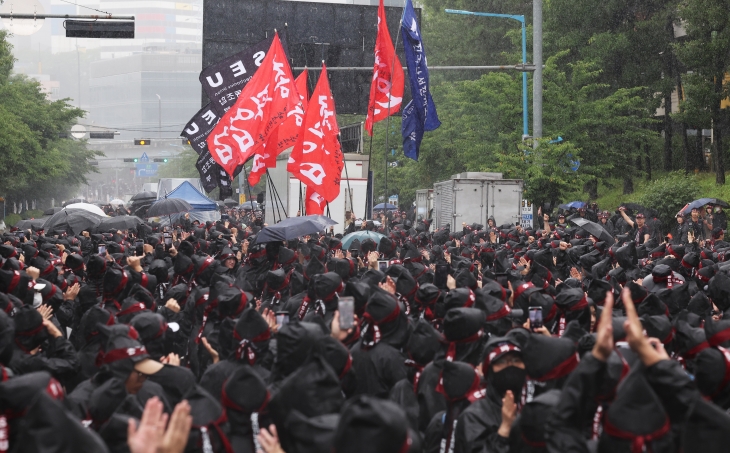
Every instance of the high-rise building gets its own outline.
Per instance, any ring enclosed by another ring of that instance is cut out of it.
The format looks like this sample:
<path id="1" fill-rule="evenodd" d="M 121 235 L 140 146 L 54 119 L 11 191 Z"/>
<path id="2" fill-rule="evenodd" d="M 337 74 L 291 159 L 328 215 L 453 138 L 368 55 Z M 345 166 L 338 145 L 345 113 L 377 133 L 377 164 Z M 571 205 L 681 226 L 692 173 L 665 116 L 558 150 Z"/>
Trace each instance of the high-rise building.
<path id="1" fill-rule="evenodd" d="M 172 52 L 189 53 L 193 49 L 199 49 L 202 41 L 202 9 L 203 0 L 184 0 L 180 1 L 154 0 L 99 0 L 99 9 L 118 15 L 135 15 L 135 39 L 100 40 L 101 59 L 124 57 L 141 52 Z"/>

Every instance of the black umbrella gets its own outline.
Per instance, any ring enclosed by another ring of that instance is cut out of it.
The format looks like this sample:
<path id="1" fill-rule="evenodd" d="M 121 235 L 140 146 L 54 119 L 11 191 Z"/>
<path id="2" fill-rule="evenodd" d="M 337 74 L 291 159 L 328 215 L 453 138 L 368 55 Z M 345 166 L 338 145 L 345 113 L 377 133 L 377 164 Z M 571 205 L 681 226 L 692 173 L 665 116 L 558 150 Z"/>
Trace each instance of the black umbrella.
<path id="1" fill-rule="evenodd" d="M 104 218 L 97 227 L 97 231 L 124 230 L 134 229 L 144 222 L 140 217 L 125 215 L 123 216 L 119 216 Z"/>
<path id="2" fill-rule="evenodd" d="M 42 229 L 45 222 L 48 218 L 44 216 L 43 218 L 35 219 L 21 220 L 14 225 L 14 227 L 24 231 L 29 229 L 38 230 Z"/>
<path id="3" fill-rule="evenodd" d="M 289 240 L 323 231 L 326 227 L 338 224 L 329 217 L 318 215 L 303 216 L 288 218 L 274 225 L 263 228 L 258 234 L 255 242 L 260 243 Z"/>
<path id="4" fill-rule="evenodd" d="M 99 225 L 103 217 L 95 213 L 82 209 L 73 209 L 63 209 L 46 220 L 42 228 L 47 232 L 68 232 L 75 235 L 80 233 L 85 230 L 92 230 Z"/>
<path id="5" fill-rule="evenodd" d="M 232 207 L 238 205 L 238 202 L 230 198 L 225 198 L 227 199 L 223 200 L 223 204 L 228 207 Z"/>
<path id="6" fill-rule="evenodd" d="M 52 208 L 46 209 L 43 214 L 45 216 L 51 216 L 63 209 L 62 207 L 54 207 Z"/>
<path id="7" fill-rule="evenodd" d="M 600 225 L 594 222 L 588 220 L 584 218 L 579 217 L 569 220 L 574 224 L 579 227 L 587 231 L 591 235 L 596 237 L 600 241 L 604 241 L 612 244 L 615 242 L 613 236 Z"/>
<path id="8" fill-rule="evenodd" d="M 258 203 L 255 201 L 247 201 L 240 205 L 239 208 L 245 210 L 254 210 L 259 208 Z"/>
<path id="9" fill-rule="evenodd" d="M 139 200 L 157 199 L 157 194 L 153 192 L 145 191 L 146 192 L 142 192 L 138 193 L 131 197 L 130 201 Z"/>
<path id="10" fill-rule="evenodd" d="M 163 198 L 153 203 L 147 211 L 147 217 L 158 217 L 175 214 L 183 212 L 187 212 L 193 209 L 191 205 L 185 200 L 177 198 Z"/>

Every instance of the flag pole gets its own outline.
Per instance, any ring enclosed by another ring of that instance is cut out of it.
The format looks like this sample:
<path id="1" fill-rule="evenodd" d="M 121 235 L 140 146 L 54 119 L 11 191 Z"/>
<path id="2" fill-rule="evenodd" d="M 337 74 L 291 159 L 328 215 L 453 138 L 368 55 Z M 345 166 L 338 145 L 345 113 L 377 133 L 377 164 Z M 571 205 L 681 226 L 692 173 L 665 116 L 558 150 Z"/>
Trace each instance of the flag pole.
<path id="1" fill-rule="evenodd" d="M 373 135 L 371 133 L 370 138 L 369 152 L 368 165 L 368 178 L 366 200 L 365 212 L 363 220 L 367 220 L 368 218 L 373 216 L 371 214 L 373 206 L 373 195 L 372 197 L 373 190 L 372 163 L 371 165 L 372 159 Z"/>
<path id="2" fill-rule="evenodd" d="M 249 201 L 251 204 L 251 210 L 253 213 L 254 209 L 253 204 L 254 200 L 252 199 L 251 188 L 250 184 L 248 180 L 248 174 L 245 167 L 245 163 L 243 164 L 242 165 L 242 169 L 244 173 L 246 181 L 246 185 L 249 196 Z M 240 172 L 239 174 L 239 179 L 240 177 Z"/>
<path id="3" fill-rule="evenodd" d="M 386 126 L 385 147 L 385 170 L 384 177 L 385 195 L 384 200 L 386 211 L 389 199 L 388 195 L 387 182 L 388 163 L 389 133 L 392 97 L 392 80 L 393 72 L 391 71 L 390 75 L 391 93 L 390 98 L 388 101 L 388 110 Z M 400 29 L 402 26 L 403 17 L 405 12 L 405 1 L 404 3 L 394 46 L 393 60 L 391 68 L 394 68 L 397 57 L 397 50 L 400 34 Z M 386 223 L 385 229 L 385 233 L 388 234 L 388 228 Z M 387 27 L 387 21 L 385 26 Z"/>

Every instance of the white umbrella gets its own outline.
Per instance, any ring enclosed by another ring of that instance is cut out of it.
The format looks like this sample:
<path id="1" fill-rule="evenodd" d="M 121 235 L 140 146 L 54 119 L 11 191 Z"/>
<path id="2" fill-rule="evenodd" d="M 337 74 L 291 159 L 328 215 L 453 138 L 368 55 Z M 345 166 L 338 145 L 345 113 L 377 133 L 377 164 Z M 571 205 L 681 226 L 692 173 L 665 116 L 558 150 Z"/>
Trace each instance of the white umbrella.
<path id="1" fill-rule="evenodd" d="M 107 217 L 106 213 L 99 207 L 92 204 L 86 203 L 75 203 L 65 206 L 66 209 L 80 209 L 85 210 L 104 217 Z"/>
<path id="2" fill-rule="evenodd" d="M 109 204 L 115 206 L 124 205 L 125 203 L 123 200 L 119 199 L 114 199 L 110 201 Z"/>

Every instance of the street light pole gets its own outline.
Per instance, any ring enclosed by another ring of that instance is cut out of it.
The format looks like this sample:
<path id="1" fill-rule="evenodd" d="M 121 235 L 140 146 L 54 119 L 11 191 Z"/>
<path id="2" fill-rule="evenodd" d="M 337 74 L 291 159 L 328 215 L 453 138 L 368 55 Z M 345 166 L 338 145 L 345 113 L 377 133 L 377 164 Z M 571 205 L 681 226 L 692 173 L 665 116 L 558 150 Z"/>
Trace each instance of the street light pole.
<path id="1" fill-rule="evenodd" d="M 161 138 L 161 98 L 159 94 L 156 94 L 156 95 L 158 99 L 158 138 Z"/>
<path id="2" fill-rule="evenodd" d="M 533 134 L 535 147 L 538 144 L 537 139 L 542 138 L 543 134 L 543 78 L 542 74 L 543 54 L 542 44 L 543 39 L 542 18 L 542 0 L 533 0 L 533 61 L 535 65 L 535 71 L 533 77 Z"/>
<path id="3" fill-rule="evenodd" d="M 446 13 L 492 17 L 512 19 L 521 23 L 522 49 L 522 61 L 523 65 L 526 65 L 526 40 L 525 15 L 516 15 L 467 11 L 459 10 L 445 9 Z M 528 121 L 527 76 L 527 72 L 522 71 L 523 117 L 523 138 L 529 136 L 528 129 Z M 537 60 L 535 65 L 542 65 L 541 60 L 538 64 Z M 539 72 L 542 71 L 540 66 Z M 533 1 L 537 2 L 540 0 L 535 0 Z M 536 73 L 538 69 L 535 69 Z"/>

